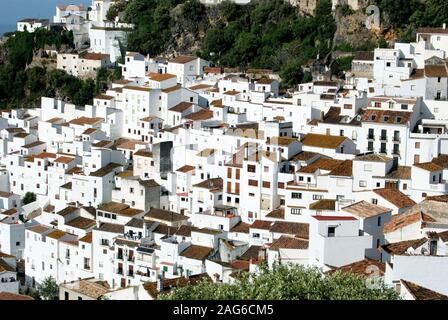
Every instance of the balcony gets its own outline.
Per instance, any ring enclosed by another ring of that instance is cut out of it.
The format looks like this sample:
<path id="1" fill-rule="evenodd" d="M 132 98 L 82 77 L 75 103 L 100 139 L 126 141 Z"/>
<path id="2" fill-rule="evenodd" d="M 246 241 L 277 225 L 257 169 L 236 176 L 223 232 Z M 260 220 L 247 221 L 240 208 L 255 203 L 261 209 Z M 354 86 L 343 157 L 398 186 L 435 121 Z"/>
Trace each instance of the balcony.
<path id="1" fill-rule="evenodd" d="M 380 149 L 379 152 L 381 154 L 387 154 L 388 153 L 387 149 Z"/>
<path id="2" fill-rule="evenodd" d="M 123 275 L 123 269 L 118 269 L 117 272 L 118 275 Z"/>
<path id="3" fill-rule="evenodd" d="M 127 261 L 130 262 L 135 262 L 135 257 L 128 257 Z"/>
<path id="4" fill-rule="evenodd" d="M 400 150 L 396 149 L 398 150 L 393 150 L 392 154 L 394 155 L 398 155 L 399 156 L 400 154 Z"/>
<path id="5" fill-rule="evenodd" d="M 394 136 L 392 140 L 394 142 L 400 143 L 401 141 L 400 137 L 398 136 Z"/>
<path id="6" fill-rule="evenodd" d="M 134 272 L 133 271 L 129 271 L 127 275 L 129 277 L 134 277 Z"/>
<path id="7" fill-rule="evenodd" d="M 388 140 L 387 136 L 381 135 L 380 137 L 380 141 L 387 141 Z"/>
<path id="8" fill-rule="evenodd" d="M 374 140 L 375 139 L 373 134 L 368 134 L 367 137 L 368 140 Z"/>
<path id="9" fill-rule="evenodd" d="M 118 254 L 117 257 L 118 260 L 123 260 L 123 254 L 121 253 L 122 254 Z"/>

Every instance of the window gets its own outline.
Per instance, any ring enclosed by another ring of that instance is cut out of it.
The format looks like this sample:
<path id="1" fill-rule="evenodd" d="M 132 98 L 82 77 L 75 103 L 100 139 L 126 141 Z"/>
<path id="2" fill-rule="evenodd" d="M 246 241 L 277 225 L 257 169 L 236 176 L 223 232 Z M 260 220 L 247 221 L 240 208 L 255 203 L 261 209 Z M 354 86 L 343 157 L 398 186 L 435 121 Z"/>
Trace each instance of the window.
<path id="1" fill-rule="evenodd" d="M 377 221 L 377 225 L 380 226 L 381 226 L 381 216 L 379 216 Z"/>
<path id="2" fill-rule="evenodd" d="M 366 187 L 367 186 L 367 182 L 364 180 L 360 180 L 359 183 L 359 187 Z"/>
<path id="3" fill-rule="evenodd" d="M 327 230 L 327 236 L 330 237 L 335 237 L 335 231 L 336 227 L 333 226 L 329 226 Z"/>
<path id="4" fill-rule="evenodd" d="M 323 199 L 323 196 L 321 195 L 314 194 L 313 196 L 313 200 L 319 200 Z"/>
<path id="5" fill-rule="evenodd" d="M 247 171 L 253 173 L 257 172 L 256 171 L 256 166 L 254 165 L 248 165 L 247 167 Z"/>
<path id="6" fill-rule="evenodd" d="M 291 214 L 298 215 L 302 214 L 301 213 L 301 208 L 291 208 Z"/>
<path id="7" fill-rule="evenodd" d="M 364 171 L 367 172 L 371 172 L 372 170 L 372 165 L 369 164 L 365 164 L 364 167 Z"/>
<path id="8" fill-rule="evenodd" d="M 377 205 L 378 204 L 378 200 L 374 198 L 372 200 L 372 204 Z"/>
<path id="9" fill-rule="evenodd" d="M 263 181 L 263 188 L 270 188 L 270 182 L 268 181 Z"/>
<path id="10" fill-rule="evenodd" d="M 420 142 L 415 142 L 415 149 L 420 149 Z"/>
<path id="11" fill-rule="evenodd" d="M 258 185 L 258 181 L 254 180 L 248 180 L 248 184 L 249 186 L 253 186 L 257 187 Z"/>
<path id="12" fill-rule="evenodd" d="M 292 198 L 293 199 L 302 199 L 302 193 L 299 193 L 293 192 L 291 196 Z"/>

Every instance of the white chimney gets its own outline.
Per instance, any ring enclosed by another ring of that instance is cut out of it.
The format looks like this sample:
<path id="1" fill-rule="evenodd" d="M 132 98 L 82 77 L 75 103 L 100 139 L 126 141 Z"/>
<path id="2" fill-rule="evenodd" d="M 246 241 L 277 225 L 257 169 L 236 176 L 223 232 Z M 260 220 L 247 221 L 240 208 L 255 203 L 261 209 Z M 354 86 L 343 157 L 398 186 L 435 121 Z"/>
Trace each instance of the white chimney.
<path id="1" fill-rule="evenodd" d="M 442 25 L 443 29 L 446 29 L 446 23 L 443 23 L 443 27 Z"/>

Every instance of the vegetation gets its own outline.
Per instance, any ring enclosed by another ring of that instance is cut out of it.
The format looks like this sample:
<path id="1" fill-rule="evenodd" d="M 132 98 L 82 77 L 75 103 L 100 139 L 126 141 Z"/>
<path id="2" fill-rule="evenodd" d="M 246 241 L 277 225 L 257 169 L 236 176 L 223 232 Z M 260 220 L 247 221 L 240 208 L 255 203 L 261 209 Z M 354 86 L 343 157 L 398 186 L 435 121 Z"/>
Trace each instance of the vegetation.
<path id="1" fill-rule="evenodd" d="M 33 60 L 34 54 L 40 49 L 44 49 L 46 45 L 50 46 L 54 46 L 59 50 L 62 46 L 69 47 L 73 47 L 73 34 L 70 32 L 56 32 L 41 29 L 33 33 L 23 32 L 19 32 L 11 33 L 6 41 L 0 49 L 0 106 L 7 106 L 12 108 L 19 107 L 31 107 L 38 104 L 41 96 L 57 97 L 81 106 L 92 101 L 95 85 L 94 81 L 90 80 L 83 80 L 68 74 L 60 70 L 56 70 L 48 68 L 44 65 L 40 66 L 30 66 Z"/>
<path id="2" fill-rule="evenodd" d="M 42 283 L 38 290 L 39 297 L 40 296 L 41 296 L 43 300 L 58 300 L 59 298 L 59 287 L 54 278 L 50 276 L 50 277 L 45 278 Z"/>
<path id="3" fill-rule="evenodd" d="M 128 50 L 145 54 L 155 55 L 166 52 L 176 38 L 176 26 L 180 26 L 183 33 L 193 34 L 197 39 L 203 36 L 198 54 L 203 58 L 225 67 L 256 68 L 268 68 L 281 73 L 286 84 L 296 83 L 302 79 L 301 71 L 294 70 L 310 59 L 315 58 L 318 53 L 323 57 L 331 50 L 333 37 L 336 29 L 336 24 L 331 12 L 331 0 L 319 0 L 314 16 L 298 16 L 295 8 L 283 0 L 257 0 L 246 6 L 241 6 L 226 0 L 213 9 L 207 9 L 197 0 L 133 0 L 124 11 L 125 21 L 136 24 L 136 30 L 128 37 Z M 180 16 L 174 13 L 180 10 Z"/>
<path id="4" fill-rule="evenodd" d="M 248 299 L 261 300 L 395 300 L 399 298 L 394 289 L 386 287 L 382 282 L 370 287 L 364 278 L 351 273 L 336 272 L 325 276 L 317 268 L 308 268 L 298 265 L 281 265 L 277 264 L 270 272 L 266 266 L 262 266 L 260 275 L 245 273 L 232 284 L 218 284 L 204 280 L 198 284 L 174 289 L 168 293 L 161 295 L 159 299 L 172 300 L 244 300 Z"/>
<path id="5" fill-rule="evenodd" d="M 24 197 L 23 200 L 23 204 L 26 205 L 35 201 L 36 201 L 36 194 L 32 192 L 27 192 Z"/>

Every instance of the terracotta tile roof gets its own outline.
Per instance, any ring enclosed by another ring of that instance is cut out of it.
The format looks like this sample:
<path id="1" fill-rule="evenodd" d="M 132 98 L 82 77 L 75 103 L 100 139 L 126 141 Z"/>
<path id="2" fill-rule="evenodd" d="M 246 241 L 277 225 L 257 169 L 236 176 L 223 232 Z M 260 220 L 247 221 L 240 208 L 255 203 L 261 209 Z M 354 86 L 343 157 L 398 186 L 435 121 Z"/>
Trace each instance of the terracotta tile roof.
<path id="1" fill-rule="evenodd" d="M 110 140 L 102 140 L 100 141 L 91 145 L 94 147 L 99 147 L 103 148 L 107 146 L 112 145 L 113 142 Z"/>
<path id="2" fill-rule="evenodd" d="M 354 59 L 356 61 L 374 61 L 374 52 L 372 51 L 362 51 L 357 53 Z"/>
<path id="3" fill-rule="evenodd" d="M 134 156 L 140 156 L 144 157 L 151 158 L 153 157 L 153 153 L 151 151 L 143 149 L 141 149 L 134 153 Z"/>
<path id="4" fill-rule="evenodd" d="M 76 159 L 69 157 L 64 156 L 57 158 L 54 162 L 58 163 L 62 163 L 67 164 L 75 160 Z"/>
<path id="5" fill-rule="evenodd" d="M 171 227 L 167 225 L 163 224 L 159 224 L 153 232 L 165 235 L 174 235 L 178 229 L 179 228 L 173 227 Z"/>
<path id="6" fill-rule="evenodd" d="M 118 149 L 135 150 L 137 144 L 142 144 L 142 142 L 141 141 L 133 140 L 125 140 L 117 145 L 116 148 Z"/>
<path id="7" fill-rule="evenodd" d="M 306 151 L 302 151 L 300 152 L 292 157 L 292 158 L 288 160 L 292 161 L 307 161 L 319 155 L 318 153 Z"/>
<path id="8" fill-rule="evenodd" d="M 114 213 L 117 213 L 130 207 L 129 206 L 129 205 L 121 203 L 110 201 L 112 202 L 103 203 L 98 206 L 98 210 Z"/>
<path id="9" fill-rule="evenodd" d="M 196 156 L 201 157 L 208 157 L 212 155 L 217 151 L 216 149 L 208 148 L 206 149 L 205 149 L 196 154 Z"/>
<path id="10" fill-rule="evenodd" d="M 406 280 L 401 279 L 402 284 L 405 286 L 408 291 L 415 299 L 416 300 L 448 300 L 448 296 L 442 294 L 426 288 L 409 281 L 404 281 Z"/>
<path id="11" fill-rule="evenodd" d="M 81 125 L 93 125 L 103 121 L 104 119 L 100 117 L 96 117 L 92 118 L 86 117 L 82 116 L 84 117 L 77 118 L 70 121 L 69 120 L 69 124 Z"/>
<path id="12" fill-rule="evenodd" d="M 316 147 L 330 149 L 334 149 L 341 145 L 347 138 L 343 136 L 337 136 L 327 135 L 315 134 L 309 133 L 302 138 L 301 141 L 305 146 Z"/>
<path id="13" fill-rule="evenodd" d="M 195 166 L 185 165 L 175 171 L 183 173 L 185 173 L 195 170 Z"/>
<path id="14" fill-rule="evenodd" d="M 351 160 L 346 160 L 332 170 L 329 174 L 329 175 L 334 176 L 338 176 L 351 177 L 353 174 L 353 161 Z"/>
<path id="15" fill-rule="evenodd" d="M 415 223 L 430 222 L 435 222 L 435 220 L 429 216 L 424 214 L 418 210 L 417 212 L 400 214 L 392 216 L 390 221 L 384 224 L 384 229 L 383 229 L 385 234 L 390 233 L 403 228 L 407 226 Z"/>
<path id="16" fill-rule="evenodd" d="M 250 224 L 250 228 L 266 230 L 268 230 L 272 227 L 270 226 L 274 223 L 272 221 L 262 220 L 257 220 L 253 222 L 251 226 Z"/>
<path id="17" fill-rule="evenodd" d="M 178 85 L 164 89 L 162 89 L 162 92 L 165 93 L 170 93 L 178 90 L 182 88 L 182 86 L 181 85 Z"/>
<path id="18" fill-rule="evenodd" d="M 391 179 L 410 180 L 411 178 L 411 167 L 409 166 L 398 166 L 398 168 L 397 169 L 390 172 L 384 178 Z"/>
<path id="19" fill-rule="evenodd" d="M 60 285 L 72 291 L 73 291 L 89 297 L 95 299 L 97 299 L 109 292 L 109 288 L 105 286 L 100 283 L 91 281 L 84 280 L 81 280 L 72 282 L 68 283 L 64 283 Z"/>
<path id="20" fill-rule="evenodd" d="M 243 222 L 240 222 L 232 228 L 231 227 L 230 232 L 246 233 L 248 234 L 251 225 Z"/>
<path id="21" fill-rule="evenodd" d="M 448 72 L 447 68 L 445 64 L 441 65 L 425 65 L 425 76 L 428 77 L 437 77 L 435 78 L 442 77 L 448 77 Z"/>
<path id="22" fill-rule="evenodd" d="M 44 145 L 47 143 L 40 141 L 36 141 L 31 143 L 21 146 L 23 147 L 21 148 L 29 149 L 27 148 L 32 148 L 40 145 Z"/>
<path id="23" fill-rule="evenodd" d="M 237 95 L 241 92 L 234 90 L 229 90 L 231 91 L 227 91 L 222 94 L 227 95 L 234 95 L 232 96 Z"/>
<path id="24" fill-rule="evenodd" d="M 314 84 L 312 85 L 317 86 L 336 86 L 337 88 L 338 84 L 336 81 L 316 81 L 312 83 Z"/>
<path id="25" fill-rule="evenodd" d="M 398 208 L 404 208 L 412 206 L 416 204 L 417 203 L 397 189 L 388 189 L 384 188 L 382 189 L 374 189 L 373 192 L 379 195 L 394 205 Z"/>
<path id="26" fill-rule="evenodd" d="M 211 111 L 207 109 L 202 109 L 198 111 L 187 115 L 183 117 L 184 119 L 196 121 L 207 120 L 213 118 L 213 111 Z"/>
<path id="27" fill-rule="evenodd" d="M 308 239 L 309 237 L 309 224 L 305 223 L 301 223 L 282 221 L 277 221 L 270 227 L 270 232 L 275 233 L 279 233 L 293 235 L 299 238 L 304 239 Z"/>
<path id="28" fill-rule="evenodd" d="M 370 203 L 366 201 L 360 201 L 349 206 L 342 208 L 342 211 L 344 211 L 354 215 L 357 217 L 362 218 L 368 218 L 373 217 L 387 213 L 391 211 L 391 209 L 380 206 Z"/>
<path id="29" fill-rule="evenodd" d="M 80 58 L 88 60 L 96 60 L 109 59 L 109 54 L 95 53 L 86 53 L 82 55 L 81 54 Z"/>
<path id="30" fill-rule="evenodd" d="M 388 162 L 393 160 L 392 158 L 384 156 L 385 155 L 375 154 L 372 153 L 372 154 L 361 155 L 354 158 L 353 161 L 357 161 L 376 162 Z"/>
<path id="31" fill-rule="evenodd" d="M 91 243 L 92 243 L 92 232 L 87 233 L 84 237 L 83 237 L 79 239 L 80 242 Z"/>
<path id="32" fill-rule="evenodd" d="M 181 56 L 178 56 L 173 59 L 169 60 L 170 63 L 184 64 L 192 61 L 199 58 L 196 58 L 198 57 L 183 55 L 179 55 Z"/>
<path id="33" fill-rule="evenodd" d="M 96 221 L 95 220 L 83 217 L 80 216 L 66 223 L 66 225 L 72 227 L 80 229 L 84 229 L 84 230 L 92 228 L 96 225 Z"/>
<path id="34" fill-rule="evenodd" d="M 57 212 L 56 213 L 56 214 L 61 216 L 64 217 L 78 210 L 78 208 L 73 206 L 67 206 L 67 207 Z"/>
<path id="35" fill-rule="evenodd" d="M 112 172 L 113 172 L 113 170 L 122 166 L 122 165 L 115 163 L 111 163 L 100 169 L 92 173 L 90 173 L 90 176 L 99 177 L 103 177 Z"/>
<path id="36" fill-rule="evenodd" d="M 270 84 L 274 82 L 276 80 L 264 77 L 255 82 L 258 84 Z"/>
<path id="37" fill-rule="evenodd" d="M 31 297 L 26 295 L 16 294 L 8 292 L 0 292 L 0 300 L 35 300 Z"/>
<path id="38" fill-rule="evenodd" d="M 67 236 L 67 233 L 61 230 L 58 230 L 56 229 L 47 234 L 47 237 L 52 238 L 57 240 L 65 236 L 66 234 Z"/>
<path id="39" fill-rule="evenodd" d="M 197 84 L 199 85 L 195 85 L 188 88 L 191 90 L 198 90 L 205 89 L 213 87 L 213 86 L 205 84 Z"/>
<path id="40" fill-rule="evenodd" d="M 14 194 L 11 192 L 0 191 L 0 197 L 4 198 L 8 198 L 12 196 Z"/>
<path id="41" fill-rule="evenodd" d="M 16 269 L 11 266 L 8 264 L 1 258 L 0 259 L 0 273 L 5 272 L 3 271 L 16 272 Z"/>
<path id="42" fill-rule="evenodd" d="M 332 171 L 334 169 L 338 166 L 342 164 L 343 160 L 339 160 L 330 158 L 320 158 L 313 162 L 309 165 L 302 167 L 298 170 L 298 172 L 303 173 L 313 173 L 319 169 L 328 171 Z"/>
<path id="43" fill-rule="evenodd" d="M 322 199 L 310 204 L 309 209 L 314 210 L 320 210 L 335 211 L 335 208 L 336 200 L 332 199 Z"/>
<path id="44" fill-rule="evenodd" d="M 138 91 L 150 92 L 151 90 L 151 88 L 143 86 L 128 85 L 123 87 L 125 89 L 131 90 Z"/>
<path id="45" fill-rule="evenodd" d="M 149 75 L 151 80 L 159 82 L 161 82 L 169 79 L 176 78 L 176 75 L 166 73 L 164 74 L 154 73 L 150 73 Z"/>
<path id="46" fill-rule="evenodd" d="M 211 192 L 222 191 L 223 189 L 223 179 L 221 178 L 210 178 L 212 179 L 205 180 L 197 184 L 193 185 L 193 187 L 208 189 Z"/>
<path id="47" fill-rule="evenodd" d="M 100 94 L 94 97 L 95 99 L 106 100 L 110 100 L 114 99 L 114 97 L 109 95 L 104 94 Z"/>
<path id="48" fill-rule="evenodd" d="M 428 241 L 425 237 L 420 239 L 410 240 L 393 243 L 387 244 L 381 246 L 382 250 L 392 255 L 402 255 L 406 254 L 407 250 L 410 248 L 416 249 Z"/>
<path id="49" fill-rule="evenodd" d="M 184 225 L 183 225 L 179 227 L 175 233 L 176 235 L 181 236 L 187 237 L 191 237 L 191 233 L 194 228 L 190 226 Z"/>
<path id="50" fill-rule="evenodd" d="M 180 254 L 180 256 L 185 257 L 191 259 L 199 260 L 203 260 L 209 256 L 213 249 L 208 247 L 201 246 L 195 245 L 191 245 Z"/>
<path id="51" fill-rule="evenodd" d="M 266 217 L 278 219 L 284 219 L 285 217 L 285 211 L 284 207 L 280 207 L 272 211 L 268 214 L 267 213 Z"/>
<path id="52" fill-rule="evenodd" d="M 97 131 L 97 129 L 95 128 L 88 128 L 81 134 L 86 135 L 90 135 Z"/>
<path id="53" fill-rule="evenodd" d="M 432 34 L 448 34 L 448 29 L 441 27 L 433 28 L 435 27 L 424 27 L 419 29 L 418 29 L 417 33 Z"/>
<path id="54" fill-rule="evenodd" d="M 192 104 L 194 103 L 186 102 L 182 102 L 169 109 L 169 111 L 178 112 L 182 112 L 187 110 L 194 105 Z"/>
<path id="55" fill-rule="evenodd" d="M 216 99 L 218 100 L 214 100 L 210 103 L 212 106 L 221 108 L 223 107 L 223 103 L 222 99 Z"/>
<path id="56" fill-rule="evenodd" d="M 448 169 L 448 155 L 446 154 L 441 154 L 437 157 L 433 158 L 432 162 L 444 168 L 444 169 Z"/>
<path id="57" fill-rule="evenodd" d="M 148 220 L 159 220 L 169 222 L 174 222 L 186 220 L 189 218 L 186 216 L 175 212 L 161 209 L 153 208 L 151 208 L 149 212 L 143 217 Z"/>
<path id="58" fill-rule="evenodd" d="M 240 260 L 245 260 L 247 261 L 254 258 L 257 259 L 259 255 L 259 251 L 263 248 L 260 246 L 251 245 L 240 257 Z"/>
<path id="59" fill-rule="evenodd" d="M 288 137 L 268 137 L 266 143 L 267 144 L 282 146 L 287 146 L 294 142 L 298 141 L 297 139 Z"/>
<path id="60" fill-rule="evenodd" d="M 275 240 L 271 246 L 270 245 L 269 250 L 290 249 L 299 249 L 304 250 L 308 249 L 309 242 L 307 240 L 303 240 L 291 237 L 283 236 L 282 235 L 279 239 Z"/>
<path id="61" fill-rule="evenodd" d="M 366 258 L 366 259 L 349 264 L 336 268 L 327 272 L 327 274 L 332 274 L 337 271 L 345 272 L 349 272 L 353 273 L 357 275 L 369 277 L 372 276 L 373 271 L 378 270 L 379 272 L 378 276 L 383 276 L 385 273 L 385 263 L 375 260 Z"/>
<path id="62" fill-rule="evenodd" d="M 123 234 L 124 232 L 124 226 L 120 224 L 105 223 L 101 223 L 100 226 L 95 228 L 94 230 L 97 230 L 107 232 L 115 233 L 119 234 Z"/>
<path id="63" fill-rule="evenodd" d="M 169 279 L 163 279 L 163 292 L 164 294 L 168 293 L 171 289 L 176 288 L 180 288 L 184 287 L 188 285 L 194 285 L 202 281 L 211 281 L 211 280 L 207 273 L 191 276 L 189 278 L 181 277 Z M 143 287 L 152 298 L 157 299 L 159 293 L 157 289 L 157 282 L 147 282 L 142 285 Z"/>
<path id="64" fill-rule="evenodd" d="M 366 109 L 361 118 L 361 122 L 366 122 L 383 123 L 399 125 L 406 125 L 410 120 L 413 112 L 399 111 L 381 110 Z"/>
<path id="65" fill-rule="evenodd" d="M 414 166 L 424 170 L 427 171 L 432 172 L 439 171 L 443 170 L 443 168 L 435 163 L 431 162 L 428 162 L 424 163 L 420 163 L 414 164 Z"/>

